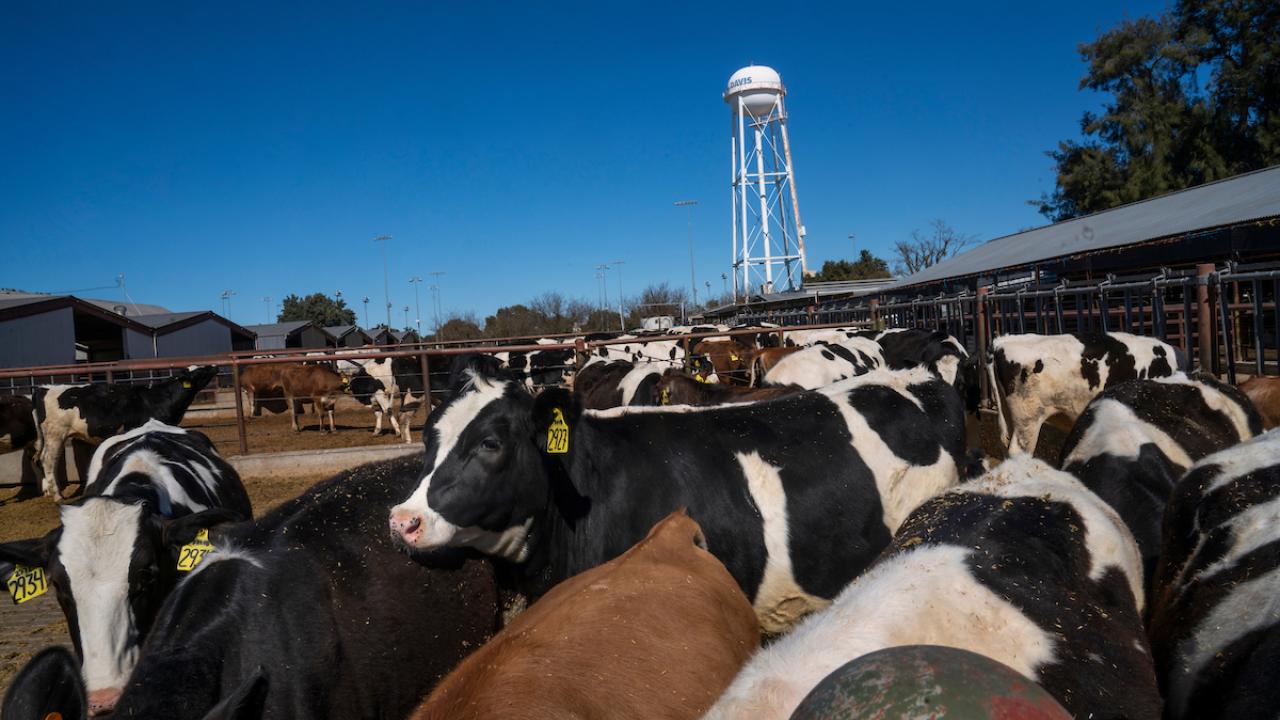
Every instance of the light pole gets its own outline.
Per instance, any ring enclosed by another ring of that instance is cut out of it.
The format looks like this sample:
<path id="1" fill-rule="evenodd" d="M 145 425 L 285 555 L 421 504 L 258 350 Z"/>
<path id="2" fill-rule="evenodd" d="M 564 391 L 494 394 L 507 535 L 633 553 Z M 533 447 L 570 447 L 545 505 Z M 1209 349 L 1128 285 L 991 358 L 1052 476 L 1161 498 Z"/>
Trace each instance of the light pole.
<path id="1" fill-rule="evenodd" d="M 264 304 L 267 306 L 267 323 L 271 323 L 271 304 L 272 298 L 269 296 L 264 296 L 263 299 Z"/>
<path id="2" fill-rule="evenodd" d="M 618 273 L 620 330 L 625 332 L 625 297 L 623 292 L 622 273 L 621 267 L 626 261 L 618 259 L 612 262 L 613 266 L 617 269 Z"/>
<path id="3" fill-rule="evenodd" d="M 422 281 L 421 276 L 414 276 L 408 281 L 414 286 L 415 300 L 415 312 L 416 316 L 415 325 L 420 339 L 421 337 L 421 319 L 419 295 L 419 287 Z"/>
<path id="4" fill-rule="evenodd" d="M 387 256 L 385 248 L 386 242 L 391 239 L 391 235 L 380 235 L 373 238 L 374 242 L 380 244 L 382 251 L 382 255 L 384 262 L 384 298 L 386 303 L 387 317 L 387 328 L 390 329 L 391 325 L 391 313 L 392 305 L 389 299 L 389 280 Z"/>
<path id="5" fill-rule="evenodd" d="M 410 307 L 406 304 L 403 309 L 405 316 L 405 323 L 404 328 L 408 332 L 410 324 L 409 319 L 409 315 Z"/>
<path id="6" fill-rule="evenodd" d="M 855 234 L 851 233 L 847 236 L 851 243 L 851 249 L 853 253 L 851 257 L 851 262 L 856 262 L 857 256 Z"/>
<path id="7" fill-rule="evenodd" d="M 447 273 L 443 271 L 434 271 L 427 274 L 433 277 L 433 283 L 431 287 L 434 294 L 434 312 L 436 331 L 437 336 L 439 336 L 443 310 L 440 284 L 439 283 L 439 277 Z"/>
<path id="8" fill-rule="evenodd" d="M 697 305 L 697 289 L 695 273 L 693 246 L 692 240 L 691 219 L 692 207 L 698 204 L 698 200 L 680 200 L 673 203 L 674 206 L 681 207 L 685 207 L 687 211 L 687 229 L 690 263 L 691 287 L 693 298 L 693 303 Z"/>
<path id="9" fill-rule="evenodd" d="M 727 282 L 727 274 L 722 272 L 721 274 L 722 284 L 722 292 L 724 295 L 728 295 Z"/>
<path id="10" fill-rule="evenodd" d="M 221 297 L 224 303 L 224 309 L 223 316 L 229 318 L 231 307 L 231 297 L 237 293 L 233 290 L 227 289 L 222 292 Z"/>
<path id="11" fill-rule="evenodd" d="M 601 264 L 596 266 L 601 283 L 601 296 L 602 298 L 601 309 L 607 312 L 608 308 L 607 273 L 610 268 L 610 264 Z"/>
<path id="12" fill-rule="evenodd" d="M 362 301 L 364 306 L 364 317 L 365 321 L 364 326 L 367 330 L 369 324 L 368 315 L 368 304 L 370 299 L 367 295 L 362 297 Z"/>

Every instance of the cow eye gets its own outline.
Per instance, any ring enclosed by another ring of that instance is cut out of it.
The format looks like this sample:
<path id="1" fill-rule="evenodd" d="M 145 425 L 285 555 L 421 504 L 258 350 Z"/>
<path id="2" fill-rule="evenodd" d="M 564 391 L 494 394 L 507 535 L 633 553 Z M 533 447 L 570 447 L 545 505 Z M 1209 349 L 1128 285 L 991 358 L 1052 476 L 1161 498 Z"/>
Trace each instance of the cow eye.
<path id="1" fill-rule="evenodd" d="M 491 437 L 486 437 L 481 441 L 480 446 L 483 449 L 490 452 L 495 452 L 499 450 L 501 446 L 497 440 Z"/>

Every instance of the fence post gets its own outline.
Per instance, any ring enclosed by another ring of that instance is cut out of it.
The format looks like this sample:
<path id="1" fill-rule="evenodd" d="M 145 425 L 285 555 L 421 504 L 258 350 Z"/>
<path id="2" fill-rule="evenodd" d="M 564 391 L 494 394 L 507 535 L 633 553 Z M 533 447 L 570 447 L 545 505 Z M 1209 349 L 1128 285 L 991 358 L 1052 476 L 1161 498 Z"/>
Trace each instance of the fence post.
<path id="1" fill-rule="evenodd" d="M 879 330 L 879 305 L 880 303 L 879 298 L 872 297 L 869 302 L 869 308 L 871 328 Z"/>
<path id="2" fill-rule="evenodd" d="M 237 427 L 240 455 L 248 455 L 247 441 L 241 385 L 240 370 L 237 358 L 232 358 L 232 366 L 233 384 L 235 399 Z"/>
<path id="3" fill-rule="evenodd" d="M 432 409 L 430 375 L 428 355 L 424 348 L 420 355 L 420 365 L 421 373 L 424 385 L 424 391 L 426 411 L 429 416 Z"/>
<path id="4" fill-rule="evenodd" d="M 1197 325 L 1198 341 L 1197 364 L 1201 371 L 1213 373 L 1217 360 L 1212 357 L 1213 329 L 1213 315 L 1210 306 L 1210 297 L 1209 280 L 1216 267 L 1210 262 L 1196 265 L 1196 294 L 1198 326 Z"/>

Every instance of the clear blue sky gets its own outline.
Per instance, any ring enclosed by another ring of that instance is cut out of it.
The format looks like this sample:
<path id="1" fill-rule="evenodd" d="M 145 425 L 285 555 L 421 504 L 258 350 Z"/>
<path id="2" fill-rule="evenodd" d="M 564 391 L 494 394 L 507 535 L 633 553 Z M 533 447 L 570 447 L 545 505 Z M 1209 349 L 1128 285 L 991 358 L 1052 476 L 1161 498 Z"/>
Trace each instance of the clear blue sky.
<path id="1" fill-rule="evenodd" d="M 0 11 L 0 286 L 52 292 L 109 285 L 123 272 L 132 298 L 177 309 L 219 309 L 221 290 L 234 288 L 231 317 L 245 324 L 265 321 L 264 296 L 340 290 L 350 299 L 369 294 L 372 320 L 382 316 L 382 264 L 371 237 L 387 232 L 396 326 L 414 300 L 407 278 L 439 269 L 445 308 L 486 313 L 549 290 L 595 299 L 594 264 L 621 258 L 626 289 L 657 281 L 688 284 L 685 218 L 670 202 L 693 197 L 698 276 L 718 290 L 729 256 L 729 111 L 719 96 L 731 72 L 752 61 L 778 68 L 788 86 L 794 161 L 812 266 L 849 253 L 848 234 L 879 254 L 935 217 L 984 240 L 1043 223 L 1027 201 L 1052 187 L 1052 168 L 1043 152 L 1078 132 L 1079 115 L 1101 99 L 1076 89 L 1084 69 L 1075 48 L 1123 18 L 1159 13 L 1165 5 L 1145 0 L 1082 0 L 1070 3 L 703 4 L 699 3 L 383 3 L 358 4 L 9 2 Z"/>

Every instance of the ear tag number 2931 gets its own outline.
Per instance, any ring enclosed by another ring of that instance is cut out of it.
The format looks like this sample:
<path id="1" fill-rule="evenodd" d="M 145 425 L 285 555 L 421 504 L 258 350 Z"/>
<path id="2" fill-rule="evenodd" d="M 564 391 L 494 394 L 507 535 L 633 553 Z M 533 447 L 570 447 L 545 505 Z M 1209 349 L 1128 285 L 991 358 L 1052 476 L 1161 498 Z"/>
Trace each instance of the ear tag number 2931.
<path id="1" fill-rule="evenodd" d="M 200 529 L 193 541 L 181 547 L 177 567 L 177 571 L 189 572 L 198 566 L 203 560 L 206 555 L 214 550 L 213 545 L 209 542 L 207 529 Z"/>
<path id="2" fill-rule="evenodd" d="M 39 596 L 47 592 L 48 586 L 47 578 L 43 567 L 16 565 L 14 571 L 9 577 L 6 582 L 9 592 L 14 604 L 20 604 Z"/>
<path id="3" fill-rule="evenodd" d="M 547 453 L 552 454 L 567 454 L 569 445 L 569 428 L 564 418 L 561 408 L 553 408 L 554 417 L 547 434 Z"/>

